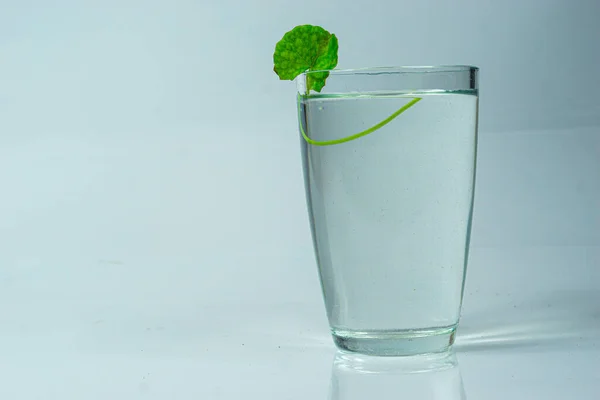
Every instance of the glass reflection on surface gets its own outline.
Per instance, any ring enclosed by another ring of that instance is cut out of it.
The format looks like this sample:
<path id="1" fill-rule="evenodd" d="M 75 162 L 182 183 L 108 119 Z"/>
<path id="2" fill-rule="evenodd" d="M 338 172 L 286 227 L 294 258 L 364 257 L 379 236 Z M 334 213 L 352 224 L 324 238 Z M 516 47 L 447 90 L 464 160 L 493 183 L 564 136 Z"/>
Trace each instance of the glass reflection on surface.
<path id="1" fill-rule="evenodd" d="M 466 397 L 457 359 L 454 352 L 405 357 L 377 357 L 354 354 L 338 351 L 333 361 L 329 400 L 380 400 L 409 398 L 423 400 L 465 400 Z"/>

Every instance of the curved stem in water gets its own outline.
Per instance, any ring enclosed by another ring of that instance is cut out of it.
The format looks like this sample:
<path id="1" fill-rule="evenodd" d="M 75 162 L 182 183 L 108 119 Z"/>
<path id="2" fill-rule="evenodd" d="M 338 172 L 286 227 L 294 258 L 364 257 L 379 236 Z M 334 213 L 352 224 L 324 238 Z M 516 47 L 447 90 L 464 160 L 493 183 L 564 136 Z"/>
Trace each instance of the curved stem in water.
<path id="1" fill-rule="evenodd" d="M 308 137 L 304 131 L 302 121 L 300 121 L 300 130 L 303 137 L 308 143 L 313 145 L 320 146 L 325 146 L 339 144 L 351 141 L 367 135 L 381 128 L 387 124 L 421 100 L 422 98 L 416 97 L 385 119 L 372 127 L 360 132 L 353 135 L 338 139 L 326 141 L 316 141 Z"/>

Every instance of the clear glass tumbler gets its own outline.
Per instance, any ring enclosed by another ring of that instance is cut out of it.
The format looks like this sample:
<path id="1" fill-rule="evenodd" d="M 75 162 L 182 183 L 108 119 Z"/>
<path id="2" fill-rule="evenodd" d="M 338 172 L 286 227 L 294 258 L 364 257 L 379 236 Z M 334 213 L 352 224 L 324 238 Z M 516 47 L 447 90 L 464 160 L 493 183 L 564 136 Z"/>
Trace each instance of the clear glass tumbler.
<path id="1" fill-rule="evenodd" d="M 314 246 L 328 318 L 335 344 L 342 350 L 375 355 L 407 355 L 445 351 L 452 345 L 460 314 L 468 255 L 473 203 L 477 139 L 478 99 L 478 68 L 470 66 L 402 67 L 330 71 L 322 93 L 307 92 L 307 81 L 311 75 L 324 72 L 307 72 L 298 77 L 298 111 L 306 194 Z"/>

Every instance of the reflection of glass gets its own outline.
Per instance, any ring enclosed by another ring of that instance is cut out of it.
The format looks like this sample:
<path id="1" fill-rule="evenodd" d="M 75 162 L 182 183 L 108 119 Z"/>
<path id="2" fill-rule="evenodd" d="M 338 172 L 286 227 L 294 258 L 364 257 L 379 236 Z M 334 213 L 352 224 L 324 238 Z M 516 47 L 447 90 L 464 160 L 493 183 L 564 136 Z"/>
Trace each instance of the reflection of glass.
<path id="1" fill-rule="evenodd" d="M 298 103 L 306 193 L 314 244 L 329 321 L 335 342 L 341 349 L 374 355 L 403 355 L 444 351 L 452 344 L 459 317 L 469 242 L 474 186 L 478 101 L 477 67 L 419 67 L 332 71 L 322 93 L 306 93 L 306 82 L 311 72 L 300 75 Z"/>
<path id="2" fill-rule="evenodd" d="M 338 352 L 333 362 L 330 392 L 329 400 L 380 400 L 395 399 L 444 400 L 466 400 L 462 379 L 455 353 L 443 353 L 396 358 L 368 356 Z"/>

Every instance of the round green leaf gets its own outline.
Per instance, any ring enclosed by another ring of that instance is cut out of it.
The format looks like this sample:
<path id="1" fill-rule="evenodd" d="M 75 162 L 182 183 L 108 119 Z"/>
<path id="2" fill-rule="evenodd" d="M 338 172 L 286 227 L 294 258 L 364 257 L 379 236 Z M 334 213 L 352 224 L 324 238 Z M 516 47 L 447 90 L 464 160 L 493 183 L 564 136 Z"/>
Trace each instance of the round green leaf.
<path id="1" fill-rule="evenodd" d="M 309 25 L 300 25 L 285 34 L 276 45 L 273 57 L 274 63 L 274 70 L 281 80 L 293 80 L 300 74 L 307 71 L 331 70 L 337 65 L 338 42 L 336 36 L 330 33 L 321 27 Z M 308 76 L 308 90 L 312 89 L 318 92 L 322 89 L 329 74 L 327 71 Z"/>

